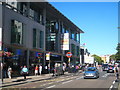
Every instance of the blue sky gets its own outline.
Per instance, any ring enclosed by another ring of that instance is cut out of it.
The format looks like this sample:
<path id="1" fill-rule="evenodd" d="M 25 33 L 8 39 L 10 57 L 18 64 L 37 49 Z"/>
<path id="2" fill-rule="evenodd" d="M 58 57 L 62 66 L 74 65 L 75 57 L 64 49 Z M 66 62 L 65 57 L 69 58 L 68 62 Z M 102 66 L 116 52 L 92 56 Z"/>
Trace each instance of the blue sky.
<path id="1" fill-rule="evenodd" d="M 86 33 L 81 34 L 81 44 L 86 43 L 86 47 L 91 54 L 104 55 L 109 54 L 113 54 L 117 52 L 116 49 L 116 48 L 118 41 L 118 28 L 117 30 L 118 24 L 118 3 L 116 2 L 49 2 L 56 8 L 69 19 L 81 29 Z"/>

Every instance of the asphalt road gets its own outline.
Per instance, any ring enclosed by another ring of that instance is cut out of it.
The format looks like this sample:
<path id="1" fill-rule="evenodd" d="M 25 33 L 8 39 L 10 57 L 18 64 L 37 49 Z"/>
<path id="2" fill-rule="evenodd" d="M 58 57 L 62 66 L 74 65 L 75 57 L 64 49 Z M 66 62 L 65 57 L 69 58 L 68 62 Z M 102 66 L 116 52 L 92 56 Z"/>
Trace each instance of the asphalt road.
<path id="1" fill-rule="evenodd" d="M 54 77 L 50 79 L 38 81 L 32 82 L 30 82 L 23 84 L 12 86 L 8 87 L 11 88 L 39 88 L 45 90 L 45 89 L 56 88 L 96 88 L 94 89 L 99 88 L 103 89 L 106 88 L 109 90 L 112 90 L 112 88 L 117 88 L 118 86 L 118 82 L 115 82 L 115 78 L 114 73 L 108 73 L 105 71 L 99 70 L 100 74 L 100 77 L 97 79 L 84 79 L 83 74 L 84 73 L 78 73 L 74 74 L 64 75 L 56 77 Z"/>

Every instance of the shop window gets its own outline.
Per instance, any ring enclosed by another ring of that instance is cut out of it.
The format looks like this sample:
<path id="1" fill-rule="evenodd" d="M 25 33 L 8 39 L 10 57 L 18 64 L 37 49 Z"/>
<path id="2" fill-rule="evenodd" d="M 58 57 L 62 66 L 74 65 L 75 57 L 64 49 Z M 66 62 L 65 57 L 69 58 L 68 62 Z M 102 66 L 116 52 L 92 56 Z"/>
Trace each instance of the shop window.
<path id="1" fill-rule="evenodd" d="M 23 44 L 23 23 L 20 22 L 15 20 L 12 20 L 11 23 L 11 43 Z"/>

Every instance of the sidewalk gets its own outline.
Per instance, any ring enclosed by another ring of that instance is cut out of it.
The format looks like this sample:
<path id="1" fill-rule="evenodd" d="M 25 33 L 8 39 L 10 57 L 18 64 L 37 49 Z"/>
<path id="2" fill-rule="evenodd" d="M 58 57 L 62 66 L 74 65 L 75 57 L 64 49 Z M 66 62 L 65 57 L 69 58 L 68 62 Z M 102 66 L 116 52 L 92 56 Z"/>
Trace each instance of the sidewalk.
<path id="1" fill-rule="evenodd" d="M 55 78 L 51 75 L 54 75 L 52 73 L 48 74 L 44 74 L 36 76 L 35 75 L 33 76 L 27 76 L 25 81 L 23 76 L 18 77 L 14 77 L 11 79 L 7 78 L 3 79 L 3 84 L 0 85 L 0 87 L 7 88 L 8 86 L 12 86 L 26 83 L 39 81 L 49 79 Z M 65 72 L 64 75 L 69 75 L 74 73 L 71 73 Z M 82 73 L 81 69 L 80 71 L 79 69 L 78 73 Z"/>
<path id="2" fill-rule="evenodd" d="M 27 76 L 26 80 L 25 81 L 23 76 L 18 77 L 14 77 L 11 79 L 7 78 L 3 79 L 3 84 L 0 85 L 0 87 L 7 88 L 8 86 L 12 86 L 26 83 L 38 81 L 49 79 L 53 78 L 55 78 L 51 76 L 54 74 L 51 73 L 49 74 L 44 74 L 36 76 L 35 75 L 33 76 Z M 71 73 L 65 72 L 65 75 L 69 75 Z"/>

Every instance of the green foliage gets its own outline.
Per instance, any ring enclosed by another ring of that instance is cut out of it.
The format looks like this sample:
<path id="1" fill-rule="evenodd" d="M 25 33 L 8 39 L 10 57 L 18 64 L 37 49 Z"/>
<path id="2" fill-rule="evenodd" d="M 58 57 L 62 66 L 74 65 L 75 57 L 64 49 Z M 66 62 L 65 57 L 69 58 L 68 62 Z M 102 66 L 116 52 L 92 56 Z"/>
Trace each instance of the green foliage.
<path id="1" fill-rule="evenodd" d="M 100 56 L 93 54 L 95 55 L 92 55 L 94 58 L 96 62 L 98 62 L 99 65 L 102 64 L 103 60 L 102 61 L 101 57 L 98 57 Z"/>
<path id="2" fill-rule="evenodd" d="M 118 43 L 118 45 L 116 49 L 117 51 L 116 56 L 116 60 L 120 60 L 120 43 Z"/>
<path id="3" fill-rule="evenodd" d="M 116 54 L 114 54 L 110 56 L 110 60 L 116 60 Z"/>

